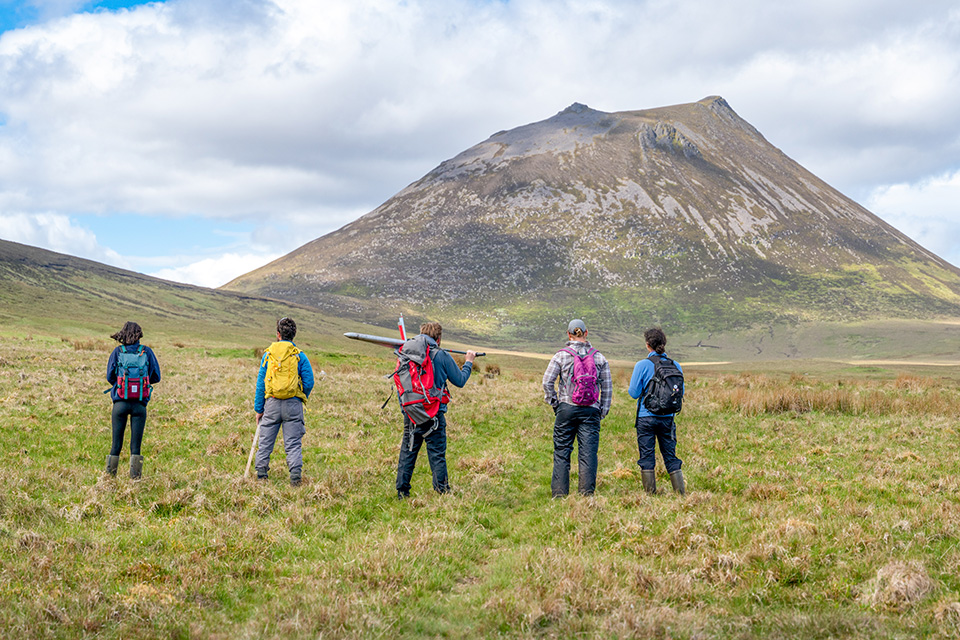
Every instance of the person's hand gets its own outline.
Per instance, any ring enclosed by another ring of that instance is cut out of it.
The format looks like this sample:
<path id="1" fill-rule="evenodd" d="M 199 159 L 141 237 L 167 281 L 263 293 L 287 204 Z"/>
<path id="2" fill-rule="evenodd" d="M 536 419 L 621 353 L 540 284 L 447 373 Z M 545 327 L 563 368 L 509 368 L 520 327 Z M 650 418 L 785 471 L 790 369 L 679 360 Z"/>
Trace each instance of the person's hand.
<path id="1" fill-rule="evenodd" d="M 465 361 L 468 362 L 472 363 L 477 355 L 475 351 L 469 350 L 466 353 L 465 357 Z"/>
<path id="2" fill-rule="evenodd" d="M 255 413 L 256 423 L 258 425 L 262 418 L 263 414 L 262 412 L 258 413 Z"/>

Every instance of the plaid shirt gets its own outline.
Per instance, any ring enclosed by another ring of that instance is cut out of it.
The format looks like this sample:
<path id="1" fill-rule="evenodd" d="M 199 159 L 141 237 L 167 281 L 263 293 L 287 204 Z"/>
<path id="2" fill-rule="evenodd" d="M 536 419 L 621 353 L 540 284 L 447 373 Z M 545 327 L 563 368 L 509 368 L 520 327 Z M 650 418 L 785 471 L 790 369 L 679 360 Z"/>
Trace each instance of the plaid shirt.
<path id="1" fill-rule="evenodd" d="M 545 401 L 555 408 L 561 403 L 573 404 L 571 396 L 573 390 L 571 382 L 574 369 L 574 356 L 562 349 L 553 356 L 544 374 L 542 384 L 545 394 Z M 601 418 L 605 417 L 610 409 L 612 401 L 612 379 L 609 365 L 606 359 L 599 351 L 594 354 L 600 385 L 600 401 L 590 406 L 600 409 Z M 588 349 L 592 348 L 589 342 L 567 341 L 566 346 L 577 350 L 582 347 Z M 559 398 L 554 385 L 559 377 Z"/>

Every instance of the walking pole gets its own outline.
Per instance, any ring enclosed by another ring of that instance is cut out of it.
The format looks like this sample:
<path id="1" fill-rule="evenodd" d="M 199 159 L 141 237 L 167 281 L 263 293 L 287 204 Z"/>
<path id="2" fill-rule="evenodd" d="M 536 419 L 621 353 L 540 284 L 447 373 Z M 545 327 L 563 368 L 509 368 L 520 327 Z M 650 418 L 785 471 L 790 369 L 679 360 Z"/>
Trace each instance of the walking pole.
<path id="1" fill-rule="evenodd" d="M 257 420 L 257 426 L 253 438 L 253 440 L 244 475 L 244 479 L 248 477 L 253 459 L 256 451 L 258 442 L 260 427 L 259 420 Z"/>

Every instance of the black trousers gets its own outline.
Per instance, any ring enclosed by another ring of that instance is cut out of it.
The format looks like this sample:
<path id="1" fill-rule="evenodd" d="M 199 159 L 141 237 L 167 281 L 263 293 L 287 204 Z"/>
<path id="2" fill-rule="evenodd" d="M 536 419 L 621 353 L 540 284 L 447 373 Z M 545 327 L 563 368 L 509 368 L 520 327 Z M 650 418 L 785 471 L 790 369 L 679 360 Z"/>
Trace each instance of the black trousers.
<path id="1" fill-rule="evenodd" d="M 406 496 L 410 490 L 410 483 L 420 448 L 425 443 L 435 491 L 442 493 L 449 491 L 446 458 L 446 425 L 444 413 L 440 411 L 437 415 L 437 424 L 429 423 L 414 426 L 405 416 L 404 421 L 404 430 L 399 456 L 396 485 L 397 493 Z"/>
<path id="2" fill-rule="evenodd" d="M 110 455 L 119 455 L 122 449 L 125 429 L 129 416 L 130 428 L 130 455 L 140 455 L 141 446 L 147 413 L 145 404 L 138 401 L 125 401 L 121 400 L 113 403 L 112 418 L 112 445 Z"/>
<path id="3" fill-rule="evenodd" d="M 571 458 L 574 442 L 577 441 L 579 478 L 578 485 L 578 493 L 591 496 L 595 491 L 598 466 L 598 451 L 601 421 L 599 409 L 592 407 L 582 407 L 562 402 L 557 408 L 553 437 L 554 441 L 553 470 L 551 485 L 551 492 L 554 497 L 566 496 L 569 492 L 569 481 Z"/>

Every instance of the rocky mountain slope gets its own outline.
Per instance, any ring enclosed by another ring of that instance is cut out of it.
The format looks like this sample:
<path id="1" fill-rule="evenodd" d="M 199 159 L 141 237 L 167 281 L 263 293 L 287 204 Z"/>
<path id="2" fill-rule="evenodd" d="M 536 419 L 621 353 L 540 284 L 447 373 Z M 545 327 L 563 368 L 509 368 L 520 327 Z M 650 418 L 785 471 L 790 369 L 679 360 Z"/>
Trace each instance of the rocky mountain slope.
<path id="1" fill-rule="evenodd" d="M 436 318 L 462 330 L 510 341 L 552 338 L 567 318 L 578 315 L 604 331 L 634 334 L 654 322 L 673 330 L 728 329 L 807 320 L 839 321 L 886 317 L 960 316 L 960 271 L 912 241 L 787 157 L 717 96 L 694 103 L 640 111 L 604 113 L 577 103 L 546 120 L 499 133 L 442 164 L 370 213 L 268 265 L 232 281 L 224 288 L 352 313 L 387 317 L 399 310 Z"/>

